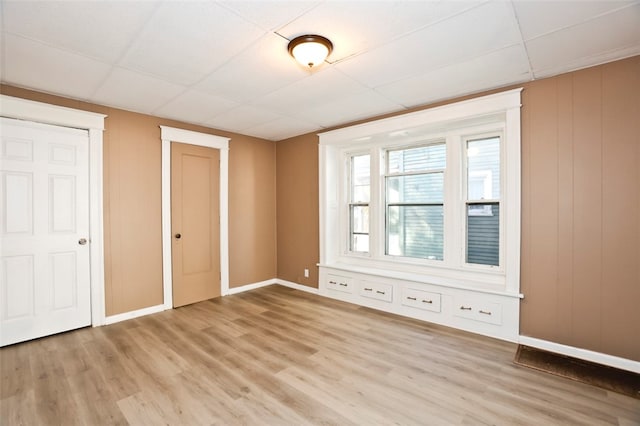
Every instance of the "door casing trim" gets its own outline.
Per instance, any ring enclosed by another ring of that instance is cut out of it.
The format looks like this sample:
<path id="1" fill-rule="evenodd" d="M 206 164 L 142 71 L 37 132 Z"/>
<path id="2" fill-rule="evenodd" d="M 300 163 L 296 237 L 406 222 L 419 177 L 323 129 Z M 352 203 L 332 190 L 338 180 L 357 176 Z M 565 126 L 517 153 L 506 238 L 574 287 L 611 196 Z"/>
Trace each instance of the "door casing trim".
<path id="1" fill-rule="evenodd" d="M 220 248 L 221 296 L 229 294 L 229 274 L 228 199 L 228 182 L 229 138 L 160 125 L 162 144 L 162 236 L 163 258 L 163 304 L 165 309 L 173 309 L 172 274 L 172 242 L 171 219 L 171 142 L 175 142 L 207 147 L 220 150 Z"/>
<path id="2" fill-rule="evenodd" d="M 89 137 L 89 215 L 90 227 L 89 231 L 90 253 L 91 320 L 93 326 L 105 325 L 105 291 L 104 268 L 104 236 L 103 213 L 103 141 L 104 123 L 106 115 L 70 108 L 4 95 L 0 95 L 0 116 L 10 118 L 60 126 L 87 130 Z"/>

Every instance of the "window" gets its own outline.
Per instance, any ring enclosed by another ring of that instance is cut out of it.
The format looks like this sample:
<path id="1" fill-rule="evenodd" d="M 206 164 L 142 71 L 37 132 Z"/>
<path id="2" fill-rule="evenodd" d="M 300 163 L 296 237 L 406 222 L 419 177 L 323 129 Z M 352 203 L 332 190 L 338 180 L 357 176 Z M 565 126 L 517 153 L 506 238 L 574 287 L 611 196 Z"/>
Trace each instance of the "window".
<path id="1" fill-rule="evenodd" d="M 517 293 L 519 289 L 520 209 L 520 90 L 515 90 L 327 132 L 320 135 L 320 266 L 370 273 L 438 284 Z"/>
<path id="2" fill-rule="evenodd" d="M 443 214 L 444 190 L 444 170 L 446 162 L 446 147 L 444 142 L 430 145 L 404 149 L 388 150 L 386 154 L 385 198 L 386 212 L 386 254 L 390 255 L 437 260 L 443 260 L 444 219 Z"/>
<path id="3" fill-rule="evenodd" d="M 466 262 L 470 264 L 481 264 L 499 266 L 500 216 L 500 177 L 501 173 L 500 154 L 500 136 L 495 136 L 466 141 L 467 186 L 466 207 L 467 216 L 466 221 Z"/>
<path id="4" fill-rule="evenodd" d="M 349 229 L 350 237 L 349 248 L 351 252 L 360 253 L 365 253 L 369 252 L 369 211 L 370 189 L 370 155 L 355 155 L 350 157 L 349 165 L 350 169 L 350 179 L 349 224 Z"/>

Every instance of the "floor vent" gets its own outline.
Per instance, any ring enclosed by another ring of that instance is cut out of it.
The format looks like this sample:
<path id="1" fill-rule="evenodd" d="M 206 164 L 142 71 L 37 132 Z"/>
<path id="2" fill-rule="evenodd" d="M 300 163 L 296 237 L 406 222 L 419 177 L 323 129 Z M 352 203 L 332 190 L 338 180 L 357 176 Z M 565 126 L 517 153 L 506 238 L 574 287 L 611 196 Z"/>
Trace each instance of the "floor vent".
<path id="1" fill-rule="evenodd" d="M 640 400 L 640 374 L 603 365 L 523 345 L 519 345 L 514 360 L 516 364 L 574 380 L 626 395 Z"/>

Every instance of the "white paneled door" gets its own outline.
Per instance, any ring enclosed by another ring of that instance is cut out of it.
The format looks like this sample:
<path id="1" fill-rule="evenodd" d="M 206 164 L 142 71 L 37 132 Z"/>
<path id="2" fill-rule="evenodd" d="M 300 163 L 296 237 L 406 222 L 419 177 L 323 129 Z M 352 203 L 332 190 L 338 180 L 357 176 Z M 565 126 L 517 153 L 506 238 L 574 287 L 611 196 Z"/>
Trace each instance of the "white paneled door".
<path id="1" fill-rule="evenodd" d="M 89 142 L 88 131 L 1 118 L 0 127 L 0 347 L 11 344 L 90 325 L 91 321 L 89 211 Z"/>

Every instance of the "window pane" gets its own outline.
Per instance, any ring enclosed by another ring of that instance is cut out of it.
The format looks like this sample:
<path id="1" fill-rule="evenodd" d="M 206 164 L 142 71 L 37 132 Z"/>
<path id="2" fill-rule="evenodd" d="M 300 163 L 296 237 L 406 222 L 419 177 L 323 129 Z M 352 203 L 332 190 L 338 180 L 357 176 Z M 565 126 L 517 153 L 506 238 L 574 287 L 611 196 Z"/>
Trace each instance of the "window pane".
<path id="1" fill-rule="evenodd" d="M 499 266 L 499 203 L 488 203 L 486 204 L 473 204 L 467 206 L 467 263 Z"/>
<path id="2" fill-rule="evenodd" d="M 387 248 L 386 253 L 390 255 L 441 260 L 443 259 L 443 205 L 437 206 L 389 206 L 387 212 Z"/>
<path id="3" fill-rule="evenodd" d="M 352 206 L 352 232 L 357 233 L 369 233 L 369 206 Z"/>
<path id="4" fill-rule="evenodd" d="M 467 200 L 487 200 L 500 198 L 500 137 L 493 137 L 491 138 L 469 141 L 467 142 L 467 177 L 468 181 L 467 190 Z"/>
<path id="5" fill-rule="evenodd" d="M 350 249 L 354 252 L 369 252 L 369 206 L 351 206 L 351 228 Z"/>
<path id="6" fill-rule="evenodd" d="M 444 169 L 446 164 L 446 149 L 445 144 L 436 144 L 416 148 L 392 151 L 388 151 L 388 168 L 387 173 L 390 174 L 432 170 L 437 169 Z"/>
<path id="7" fill-rule="evenodd" d="M 368 203 L 370 198 L 370 155 L 360 155 L 358 156 L 353 156 L 351 162 L 351 183 L 352 187 L 351 194 L 351 201 L 354 203 Z"/>
<path id="8" fill-rule="evenodd" d="M 401 203 L 441 203 L 443 200 L 443 172 L 433 173 L 420 175 L 398 176 L 391 176 L 386 178 L 386 204 Z"/>
<path id="9" fill-rule="evenodd" d="M 352 239 L 352 252 L 358 252 L 367 253 L 369 250 L 369 235 L 359 234 L 353 234 Z"/>

